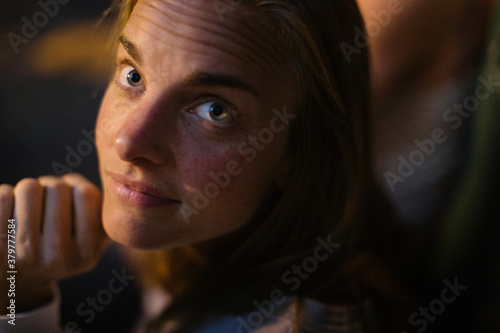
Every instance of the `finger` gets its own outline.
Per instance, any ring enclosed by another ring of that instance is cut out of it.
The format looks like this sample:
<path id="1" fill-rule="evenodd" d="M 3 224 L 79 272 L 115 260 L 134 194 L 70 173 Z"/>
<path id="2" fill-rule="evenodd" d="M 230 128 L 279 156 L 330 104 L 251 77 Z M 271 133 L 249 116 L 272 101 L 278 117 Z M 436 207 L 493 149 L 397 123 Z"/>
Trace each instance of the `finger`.
<path id="1" fill-rule="evenodd" d="M 9 219 L 12 219 L 14 212 L 13 213 L 14 198 L 13 187 L 3 183 L 0 187 L 0 261 L 5 260 L 7 257 L 9 228 L 8 227 L 9 223 Z M 12 235 L 11 239 L 15 240 L 15 234 Z"/>
<path id="2" fill-rule="evenodd" d="M 74 237 L 76 242 L 77 247 L 82 259 L 96 262 L 104 250 L 108 241 L 101 222 L 101 194 L 98 188 L 81 175 L 73 173 L 63 176 L 64 181 L 72 187 L 74 204 L 74 223 L 75 233 Z"/>
<path id="3" fill-rule="evenodd" d="M 14 188 L 14 218 L 17 224 L 16 235 L 16 253 L 18 258 L 28 264 L 32 264 L 36 262 L 38 256 L 41 233 L 41 225 L 43 209 L 43 186 L 35 179 L 27 178 L 20 181 Z"/>
<path id="4" fill-rule="evenodd" d="M 60 179 L 54 176 L 44 176 L 39 178 L 40 185 L 43 185 L 45 197 L 42 227 L 42 251 L 44 263 L 48 265 L 53 264 L 60 264 L 72 255 L 72 197 L 71 188 Z"/>

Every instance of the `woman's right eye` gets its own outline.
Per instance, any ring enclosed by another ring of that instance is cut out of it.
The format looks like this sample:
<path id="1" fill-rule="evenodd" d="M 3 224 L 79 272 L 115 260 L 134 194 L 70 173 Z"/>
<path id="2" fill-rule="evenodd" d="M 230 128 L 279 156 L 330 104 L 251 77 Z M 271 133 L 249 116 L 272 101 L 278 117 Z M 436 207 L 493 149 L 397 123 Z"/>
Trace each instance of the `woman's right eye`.
<path id="1" fill-rule="evenodd" d="M 140 88 L 144 86 L 144 84 L 142 76 L 138 70 L 133 67 L 129 65 L 126 65 L 121 71 L 119 77 L 118 75 L 118 80 L 121 85 L 125 87 L 134 88 Z"/>

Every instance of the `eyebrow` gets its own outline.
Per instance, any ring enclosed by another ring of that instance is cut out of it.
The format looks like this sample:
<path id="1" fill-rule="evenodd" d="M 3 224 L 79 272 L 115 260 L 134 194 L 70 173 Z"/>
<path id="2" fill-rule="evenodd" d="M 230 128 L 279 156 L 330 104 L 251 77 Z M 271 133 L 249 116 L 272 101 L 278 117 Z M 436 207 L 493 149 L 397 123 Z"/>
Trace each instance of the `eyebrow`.
<path id="1" fill-rule="evenodd" d="M 122 35 L 119 36 L 118 40 L 122 45 L 123 47 L 131 57 L 139 63 L 141 63 L 142 59 L 141 54 L 136 46 L 122 34 Z"/>
<path id="2" fill-rule="evenodd" d="M 258 93 L 248 83 L 241 79 L 230 75 L 225 75 L 203 72 L 196 72 L 191 75 L 183 82 L 185 86 L 217 87 L 227 87 L 242 90 L 249 92 L 258 98 Z"/>
<path id="3" fill-rule="evenodd" d="M 242 79 L 238 78 L 234 76 L 203 72 L 195 72 L 185 79 L 183 83 L 185 86 L 208 87 L 227 87 L 242 90 L 249 92 L 258 98 L 258 92 Z M 119 36 L 118 40 L 129 55 L 140 64 L 142 63 L 142 57 L 140 52 L 136 45 L 127 39 L 123 34 Z"/>

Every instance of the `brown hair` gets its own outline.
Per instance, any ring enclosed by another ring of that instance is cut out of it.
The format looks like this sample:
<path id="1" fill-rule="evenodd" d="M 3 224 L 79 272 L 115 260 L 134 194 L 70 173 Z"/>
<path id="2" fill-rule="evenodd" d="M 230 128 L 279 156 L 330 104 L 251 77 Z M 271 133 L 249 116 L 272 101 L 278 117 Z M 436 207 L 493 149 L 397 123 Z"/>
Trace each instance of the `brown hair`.
<path id="1" fill-rule="evenodd" d="M 318 236 L 325 240 L 330 236 L 342 246 L 328 261 L 321 263 L 317 271 L 293 293 L 299 296 L 308 295 L 339 278 L 341 262 L 359 250 L 367 230 L 366 217 L 367 197 L 371 191 L 370 162 L 368 150 L 368 127 L 369 68 L 366 48 L 348 64 L 339 46 L 344 42 L 351 44 L 355 37 L 355 26 L 363 28 L 363 22 L 355 0 L 246 0 L 244 4 L 254 6 L 273 19 L 279 27 L 282 40 L 286 43 L 298 84 L 299 100 L 296 110 L 297 116 L 291 124 L 289 142 L 289 154 L 292 164 L 288 183 L 260 223 L 237 249 L 230 249 L 231 255 L 221 255 L 222 249 L 205 258 L 189 246 L 148 255 L 150 276 L 160 278 L 173 294 L 175 301 L 151 327 L 156 330 L 165 322 L 175 318 L 186 325 L 210 316 L 251 310 L 253 300 L 265 299 L 273 288 L 283 285 L 282 274 L 293 265 L 310 255 L 318 243 Z M 114 8 L 118 8 L 118 32 L 122 30 L 138 0 L 117 0 Z"/>

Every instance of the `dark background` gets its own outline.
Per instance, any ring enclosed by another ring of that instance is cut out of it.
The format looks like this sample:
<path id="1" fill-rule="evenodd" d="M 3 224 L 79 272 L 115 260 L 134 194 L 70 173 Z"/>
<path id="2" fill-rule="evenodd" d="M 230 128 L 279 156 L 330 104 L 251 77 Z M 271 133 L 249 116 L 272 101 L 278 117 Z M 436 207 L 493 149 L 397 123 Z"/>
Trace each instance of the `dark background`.
<path id="1" fill-rule="evenodd" d="M 102 47 L 99 43 L 103 35 L 98 29 L 98 20 L 112 1 L 96 0 L 70 0 L 67 4 L 59 5 L 59 11 L 52 17 L 48 16 L 48 23 L 38 29 L 38 33 L 25 44 L 20 44 L 17 54 L 7 36 L 11 32 L 23 37 L 22 29 L 25 24 L 22 20 L 23 16 L 33 23 L 33 16 L 42 10 L 37 1 L 20 1 L 8 0 L 0 3 L 0 104 L 0 157 L 0 182 L 14 184 L 24 177 L 36 177 L 46 174 L 55 174 L 53 163 L 58 162 L 98 183 L 96 152 L 94 148 L 90 155 L 83 157 L 75 167 L 71 167 L 66 163 L 67 145 L 76 151 L 80 141 L 87 140 L 81 131 L 93 129 L 101 98 L 107 82 L 107 73 L 102 70 L 104 61 L 101 64 L 95 55 Z M 82 50 L 77 60 L 71 60 L 72 56 Z M 72 162 L 78 161 L 75 157 Z"/>
<path id="2" fill-rule="evenodd" d="M 104 12 L 110 5 L 111 0 L 70 0 L 65 4 L 60 4 L 54 0 L 43 0 L 44 3 L 52 3 L 51 10 L 58 11 L 53 16 L 47 15 L 46 25 L 41 24 L 35 36 L 28 39 L 28 43 L 19 45 L 17 54 L 7 36 L 12 32 L 23 38 L 23 17 L 33 24 L 33 16 L 44 9 L 36 1 L 1 0 L 0 8 L 0 182 L 14 185 L 23 178 L 52 174 L 58 175 L 70 170 L 82 174 L 99 186 L 96 152 L 91 136 L 83 134 L 91 131 L 94 127 L 101 99 L 108 81 L 108 63 L 103 53 L 106 30 L 106 21 L 99 24 Z M 61 282 L 62 301 L 62 328 L 70 321 L 75 321 L 78 329 L 67 329 L 63 332 L 111 332 L 128 332 L 139 312 L 140 303 L 135 282 L 127 286 L 108 303 L 101 312 L 95 311 L 95 319 L 86 324 L 89 315 L 82 316 L 75 311 L 80 303 L 87 303 L 87 297 L 96 298 L 100 291 L 108 289 L 109 282 L 114 277 L 112 270 L 121 273 L 125 265 L 120 259 L 115 245 L 106 255 L 96 269 L 88 274 Z M 69 151 L 76 152 L 67 160 Z M 126 269 L 127 274 L 132 275 L 130 270 Z M 46 332 L 42 327 L 38 332 Z"/>
<path id="3" fill-rule="evenodd" d="M 60 4 L 54 0 L 43 0 L 44 3 L 58 3 L 58 12 L 52 17 L 47 16 L 47 21 L 26 44 L 20 44 L 17 54 L 7 36 L 12 32 L 23 37 L 23 16 L 32 23 L 34 15 L 43 10 L 36 0 L 1 0 L 0 5 L 0 183 L 16 184 L 22 178 L 53 174 L 70 170 L 82 174 L 99 186 L 99 180 L 95 147 L 86 133 L 93 130 L 100 102 L 109 78 L 109 63 L 106 58 L 105 48 L 106 36 L 106 21 L 99 24 L 103 13 L 109 6 L 112 0 L 70 0 L 65 4 Z M 73 320 L 82 332 L 128 332 L 139 312 L 140 302 L 135 284 L 126 287 L 100 312 L 96 312 L 95 320 L 89 323 L 75 311 L 81 303 L 107 289 L 113 271 L 121 272 L 126 265 L 119 257 L 116 245 L 107 254 L 92 273 L 60 282 L 63 297 L 62 308 L 62 327 Z M 491 263 L 499 263 L 498 245 L 494 251 L 480 244 L 477 265 L 459 273 L 460 282 L 470 286 L 457 303 L 449 306 L 443 315 L 426 332 L 450 332 L 446 328 L 448 324 L 468 332 L 475 332 L 472 322 L 475 306 L 492 292 L 498 273 L 489 275 Z M 498 232 L 497 214 L 486 227 L 484 233 L 493 239 L 484 244 L 496 244 Z M 440 295 L 444 283 L 440 282 L 433 288 L 424 288 L 427 292 L 421 305 L 426 307 L 432 299 Z M 489 307 L 492 313 L 482 313 L 484 317 L 498 315 L 498 301 L 494 298 L 495 304 Z"/>

